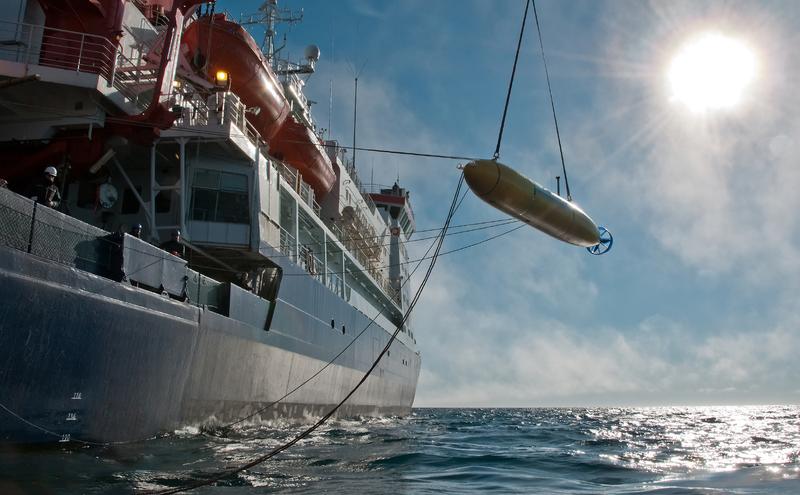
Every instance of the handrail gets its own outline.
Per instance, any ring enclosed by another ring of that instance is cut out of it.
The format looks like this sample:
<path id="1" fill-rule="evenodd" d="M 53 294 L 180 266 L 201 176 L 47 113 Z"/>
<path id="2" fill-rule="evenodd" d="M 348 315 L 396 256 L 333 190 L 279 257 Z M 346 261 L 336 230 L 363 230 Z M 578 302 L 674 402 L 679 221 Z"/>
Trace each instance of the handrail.
<path id="1" fill-rule="evenodd" d="M 154 64 L 143 60 L 139 62 L 130 59 L 123 52 L 123 48 L 109 39 L 99 35 L 21 22 L 0 21 L 0 39 L 11 38 L 0 45 L 0 58 L 28 64 L 50 67 L 84 73 L 98 74 L 106 81 L 109 87 L 113 87 L 142 110 L 149 102 L 140 100 L 140 95 L 151 88 L 155 83 L 157 68 Z"/>
<path id="2" fill-rule="evenodd" d="M 0 58 L 24 63 L 97 74 L 109 78 L 113 70 L 116 47 L 115 43 L 102 36 L 81 32 L 21 22 L 0 21 L 0 39 L 4 39 L 4 43 L 0 47 Z"/>

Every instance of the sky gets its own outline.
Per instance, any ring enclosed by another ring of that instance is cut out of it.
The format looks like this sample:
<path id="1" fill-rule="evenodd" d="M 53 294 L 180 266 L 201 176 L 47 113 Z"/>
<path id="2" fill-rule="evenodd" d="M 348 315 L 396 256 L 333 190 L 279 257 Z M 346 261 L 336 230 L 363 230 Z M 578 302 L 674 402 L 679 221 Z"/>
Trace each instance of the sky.
<path id="1" fill-rule="evenodd" d="M 800 51 L 800 2 L 561 1 L 539 0 L 537 6 L 573 199 L 615 237 L 613 250 L 600 258 L 527 227 L 471 249 L 440 258 L 413 317 L 413 328 L 423 358 L 415 406 L 458 407 L 590 406 L 800 403 L 800 251 L 800 195 L 795 191 L 800 185 Z M 494 151 L 524 6 L 524 0 L 340 0 L 283 0 L 280 6 L 303 11 L 303 23 L 288 27 L 285 55 L 298 60 L 307 44 L 316 43 L 323 55 L 307 87 L 317 124 L 345 145 L 352 144 L 354 75 L 358 74 L 358 146 L 490 158 Z M 499 160 L 552 190 L 562 171 L 532 11 L 524 37 Z M 755 62 L 753 76 L 733 107 L 697 111 L 676 98 L 668 76 L 672 61 L 687 42 L 712 32 L 747 46 Z M 390 184 L 397 178 L 410 190 L 419 230 L 442 225 L 464 161 L 406 157 L 358 152 L 355 159 L 363 181 Z M 502 218 L 503 214 L 469 193 L 452 223 L 459 224 Z M 445 251 L 503 232 L 502 228 L 448 237 Z M 259 1 L 222 0 L 217 7 L 234 14 L 257 12 Z M 426 250 L 426 241 L 408 244 L 412 259 Z"/>

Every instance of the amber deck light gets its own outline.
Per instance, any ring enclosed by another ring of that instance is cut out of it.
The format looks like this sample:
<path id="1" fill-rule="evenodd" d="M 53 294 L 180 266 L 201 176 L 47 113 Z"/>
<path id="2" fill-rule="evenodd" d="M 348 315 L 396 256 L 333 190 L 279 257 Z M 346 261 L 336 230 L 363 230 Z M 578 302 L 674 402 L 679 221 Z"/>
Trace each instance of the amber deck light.
<path id="1" fill-rule="evenodd" d="M 219 87 L 223 88 L 228 89 L 230 84 L 229 75 L 227 71 L 221 70 L 217 70 L 215 76 L 215 84 Z"/>

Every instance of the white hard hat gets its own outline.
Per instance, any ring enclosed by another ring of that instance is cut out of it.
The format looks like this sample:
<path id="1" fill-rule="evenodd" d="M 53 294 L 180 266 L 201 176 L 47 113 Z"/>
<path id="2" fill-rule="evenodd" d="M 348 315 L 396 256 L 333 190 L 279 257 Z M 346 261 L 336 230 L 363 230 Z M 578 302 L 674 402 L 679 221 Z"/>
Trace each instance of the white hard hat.
<path id="1" fill-rule="evenodd" d="M 58 176 L 57 175 L 57 171 L 56 168 L 52 166 L 49 166 L 45 168 L 44 172 L 46 175 L 50 175 L 54 177 Z"/>

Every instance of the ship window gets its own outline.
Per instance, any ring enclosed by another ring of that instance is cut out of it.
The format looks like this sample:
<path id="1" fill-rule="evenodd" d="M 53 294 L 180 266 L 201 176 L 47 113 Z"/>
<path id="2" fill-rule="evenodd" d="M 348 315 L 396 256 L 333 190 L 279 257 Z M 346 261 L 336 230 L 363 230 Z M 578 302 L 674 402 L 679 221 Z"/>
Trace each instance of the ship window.
<path id="1" fill-rule="evenodd" d="M 219 172 L 210 170 L 198 170 L 195 175 L 194 184 L 194 188 L 200 188 L 217 189 L 219 180 Z"/>
<path id="2" fill-rule="evenodd" d="M 249 223 L 248 184 L 246 175 L 229 173 L 210 170 L 198 170 L 194 175 L 192 206 L 192 220 L 245 224 Z"/>
<path id="3" fill-rule="evenodd" d="M 230 191 L 247 192 L 247 177 L 244 175 L 236 174 L 220 173 L 221 189 L 223 190 Z"/>

